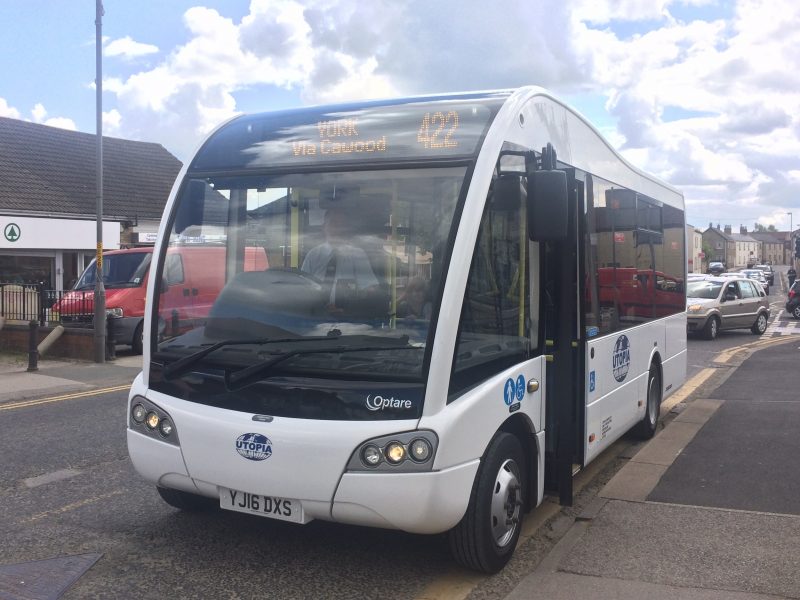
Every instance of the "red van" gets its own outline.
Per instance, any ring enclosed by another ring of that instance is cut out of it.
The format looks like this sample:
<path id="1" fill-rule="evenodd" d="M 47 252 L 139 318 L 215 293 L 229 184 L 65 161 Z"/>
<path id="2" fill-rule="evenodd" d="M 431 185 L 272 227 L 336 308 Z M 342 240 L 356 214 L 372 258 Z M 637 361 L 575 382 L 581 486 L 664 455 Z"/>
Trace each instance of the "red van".
<path id="1" fill-rule="evenodd" d="M 188 245 L 171 247 L 168 252 L 163 274 L 168 284 L 161 307 L 180 306 L 180 319 L 202 319 L 207 316 L 211 306 L 225 283 L 225 268 L 226 246 Z M 118 344 L 131 345 L 135 353 L 141 353 L 147 283 L 152 255 L 152 248 L 135 248 L 104 252 L 103 257 L 103 271 L 107 314 L 115 316 L 115 339 Z M 93 294 L 96 280 L 95 261 L 93 260 L 72 288 L 53 308 L 64 324 L 91 324 L 94 316 Z M 249 246 L 246 250 L 245 271 L 267 270 L 268 262 L 264 248 Z M 192 303 L 185 302 L 184 297 L 192 297 Z"/>

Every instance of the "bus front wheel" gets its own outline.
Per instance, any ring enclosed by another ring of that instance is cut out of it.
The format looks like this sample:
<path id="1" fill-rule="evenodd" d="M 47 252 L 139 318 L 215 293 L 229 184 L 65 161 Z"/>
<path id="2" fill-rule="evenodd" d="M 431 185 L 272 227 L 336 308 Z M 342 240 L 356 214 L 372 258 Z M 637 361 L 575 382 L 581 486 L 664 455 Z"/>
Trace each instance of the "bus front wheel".
<path id="1" fill-rule="evenodd" d="M 492 440 L 483 458 L 477 474 L 466 513 L 459 524 L 450 531 L 449 536 L 451 550 L 456 561 L 468 568 L 487 573 L 495 573 L 502 569 L 510 559 L 515 549 L 521 530 L 524 511 L 524 495 L 527 489 L 525 461 L 521 445 L 518 439 L 510 433 L 500 432 Z"/>

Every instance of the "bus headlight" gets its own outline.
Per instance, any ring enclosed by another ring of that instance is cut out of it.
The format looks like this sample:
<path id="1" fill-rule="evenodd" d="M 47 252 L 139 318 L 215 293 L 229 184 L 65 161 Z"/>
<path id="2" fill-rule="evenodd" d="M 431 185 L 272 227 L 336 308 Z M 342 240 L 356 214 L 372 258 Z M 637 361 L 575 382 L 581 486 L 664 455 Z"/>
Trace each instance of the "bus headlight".
<path id="1" fill-rule="evenodd" d="M 159 428 L 160 432 L 164 437 L 168 437 L 173 431 L 173 426 L 171 422 L 168 418 L 164 418 L 160 420 Z"/>
<path id="2" fill-rule="evenodd" d="M 377 466 L 381 462 L 382 456 L 379 448 L 376 446 L 370 444 L 365 446 L 360 454 L 365 465 L 372 467 Z"/>
<path id="3" fill-rule="evenodd" d="M 176 446 L 180 446 L 174 421 L 168 413 L 160 407 L 142 396 L 137 395 L 131 399 L 128 423 L 129 429 L 146 436 Z"/>
<path id="4" fill-rule="evenodd" d="M 400 442 L 391 442 L 385 449 L 384 451 L 387 461 L 393 464 L 400 464 L 406 457 L 406 449 Z"/>
<path id="5" fill-rule="evenodd" d="M 368 440 L 361 444 L 353 453 L 347 465 L 347 471 L 392 472 L 415 471 L 430 471 L 433 467 L 433 460 L 438 443 L 438 438 L 434 432 L 426 430 L 389 435 Z"/>
<path id="6" fill-rule="evenodd" d="M 143 405 L 141 403 L 137 403 L 132 407 L 131 415 L 134 421 L 138 423 L 143 423 L 147 412 Z"/>
<path id="7" fill-rule="evenodd" d="M 156 429 L 160 420 L 158 414 L 152 411 L 147 413 L 145 421 L 146 425 L 151 429 Z"/>
<path id="8" fill-rule="evenodd" d="M 420 438 L 413 440 L 409 448 L 411 459 L 417 462 L 425 462 L 431 456 L 431 447 L 427 440 Z"/>

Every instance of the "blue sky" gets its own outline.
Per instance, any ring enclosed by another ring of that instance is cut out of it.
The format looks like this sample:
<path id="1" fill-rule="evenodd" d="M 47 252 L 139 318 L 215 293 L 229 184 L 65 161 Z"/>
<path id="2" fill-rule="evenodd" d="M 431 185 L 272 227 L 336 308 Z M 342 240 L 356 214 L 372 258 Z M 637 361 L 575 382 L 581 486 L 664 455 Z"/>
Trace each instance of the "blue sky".
<path id="1" fill-rule="evenodd" d="M 481 0 L 210 0 L 204 3 L 188 0 L 104 0 L 104 134 L 158 142 L 184 161 L 214 125 L 236 114 L 336 101 L 536 84 L 549 88 L 583 113 L 631 163 L 679 187 L 686 196 L 689 222 L 705 228 L 709 222 L 753 227 L 755 220 L 786 230 L 789 210 L 800 224 L 800 10 L 792 0 L 499 0 L 491 4 Z M 0 19 L 5 31 L 0 38 L 0 115 L 89 132 L 95 132 L 95 4 L 90 0 L 1 0 Z"/>

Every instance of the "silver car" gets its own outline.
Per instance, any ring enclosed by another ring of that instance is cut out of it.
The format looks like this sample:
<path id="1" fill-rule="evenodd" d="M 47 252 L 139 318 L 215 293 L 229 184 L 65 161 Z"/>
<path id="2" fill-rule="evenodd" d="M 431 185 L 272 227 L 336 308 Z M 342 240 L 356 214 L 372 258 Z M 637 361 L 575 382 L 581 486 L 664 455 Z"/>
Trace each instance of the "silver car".
<path id="1" fill-rule="evenodd" d="M 721 329 L 730 329 L 749 328 L 756 336 L 766 332 L 770 311 L 769 301 L 759 282 L 742 277 L 736 278 L 711 277 L 705 280 L 687 282 L 687 330 L 691 333 L 698 333 L 706 339 L 715 339 Z"/>

